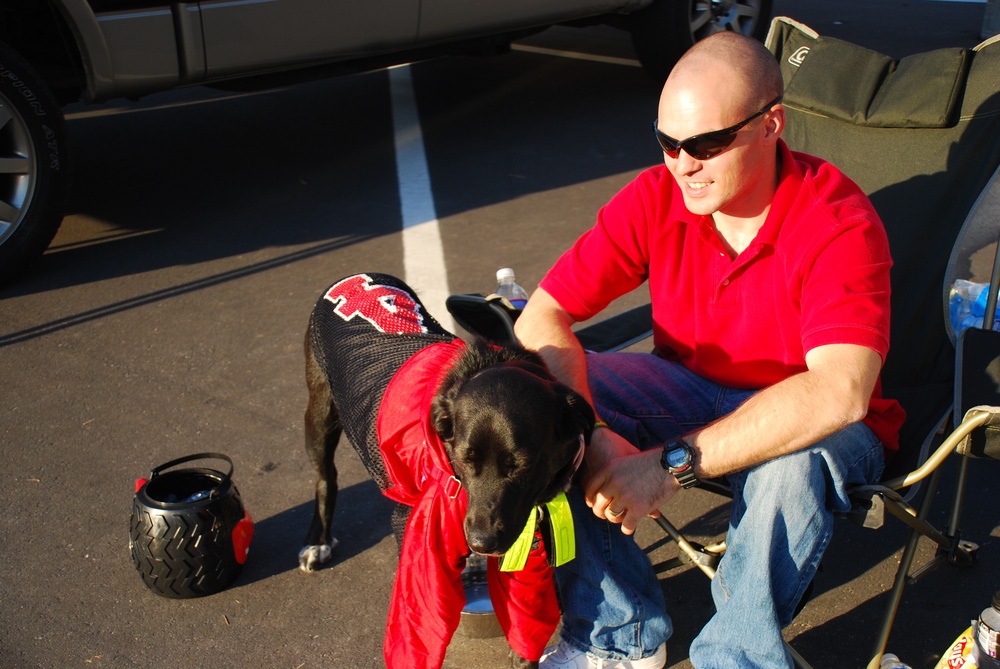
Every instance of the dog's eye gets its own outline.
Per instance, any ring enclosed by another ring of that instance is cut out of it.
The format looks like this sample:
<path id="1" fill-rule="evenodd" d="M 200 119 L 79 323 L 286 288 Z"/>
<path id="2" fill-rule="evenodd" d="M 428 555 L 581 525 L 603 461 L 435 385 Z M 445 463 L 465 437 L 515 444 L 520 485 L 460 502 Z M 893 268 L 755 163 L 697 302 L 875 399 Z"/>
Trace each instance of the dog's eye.
<path id="1" fill-rule="evenodd" d="M 515 476 L 525 468 L 525 463 L 519 458 L 513 454 L 507 454 L 503 461 L 503 466 L 506 476 L 511 477 Z"/>
<path id="2" fill-rule="evenodd" d="M 466 476 L 477 476 L 483 471 L 484 461 L 477 451 L 470 449 L 465 451 L 458 463 L 460 468 L 464 470 Z"/>

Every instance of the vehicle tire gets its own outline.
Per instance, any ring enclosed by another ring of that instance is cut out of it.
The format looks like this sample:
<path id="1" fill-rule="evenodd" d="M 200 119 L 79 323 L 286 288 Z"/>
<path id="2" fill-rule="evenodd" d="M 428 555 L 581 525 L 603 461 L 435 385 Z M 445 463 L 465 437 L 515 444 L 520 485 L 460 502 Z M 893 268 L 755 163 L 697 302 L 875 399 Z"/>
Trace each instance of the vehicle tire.
<path id="1" fill-rule="evenodd" d="M 697 41 L 711 34 L 725 30 L 733 30 L 760 40 L 765 38 L 770 25 L 772 0 L 655 0 L 652 4 L 630 16 L 630 30 L 636 54 L 644 69 L 657 81 L 662 83 L 680 56 Z"/>
<path id="2" fill-rule="evenodd" d="M 62 110 L 41 76 L 9 46 L 0 41 L 0 285 L 5 284 L 46 249 L 61 224 L 68 189 L 69 173 L 66 128 Z"/>

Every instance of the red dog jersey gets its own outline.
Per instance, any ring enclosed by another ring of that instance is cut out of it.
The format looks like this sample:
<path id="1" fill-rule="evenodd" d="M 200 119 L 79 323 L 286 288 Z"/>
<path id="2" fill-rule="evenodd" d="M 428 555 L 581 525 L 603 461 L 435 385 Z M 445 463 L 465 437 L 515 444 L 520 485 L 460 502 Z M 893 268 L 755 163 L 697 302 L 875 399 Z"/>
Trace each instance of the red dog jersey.
<path id="1" fill-rule="evenodd" d="M 373 273 L 347 277 L 327 289 L 313 313 L 310 335 L 317 360 L 327 375 L 345 433 L 385 496 L 411 508 L 406 524 L 386 629 L 384 652 L 387 669 L 440 668 L 466 601 L 461 576 L 469 550 L 463 528 L 467 504 L 466 492 L 455 477 L 443 444 L 430 423 L 430 405 L 441 382 L 461 353 L 465 344 L 446 331 L 430 316 L 408 286 L 395 277 Z M 538 660 L 557 626 L 560 617 L 552 573 L 540 544 L 521 571 L 500 573 L 497 559 L 488 559 L 488 582 L 495 613 L 512 649 L 528 660 Z"/>

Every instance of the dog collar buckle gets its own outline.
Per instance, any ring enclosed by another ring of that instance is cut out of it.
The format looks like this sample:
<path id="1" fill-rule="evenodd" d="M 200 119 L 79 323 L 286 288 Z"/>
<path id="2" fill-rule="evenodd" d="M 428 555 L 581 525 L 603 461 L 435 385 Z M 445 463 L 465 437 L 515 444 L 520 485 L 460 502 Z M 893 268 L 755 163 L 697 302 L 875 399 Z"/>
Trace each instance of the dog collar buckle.
<path id="1" fill-rule="evenodd" d="M 452 475 L 445 483 L 445 494 L 451 499 L 455 499 L 460 494 L 462 487 L 462 483 L 456 476 Z"/>

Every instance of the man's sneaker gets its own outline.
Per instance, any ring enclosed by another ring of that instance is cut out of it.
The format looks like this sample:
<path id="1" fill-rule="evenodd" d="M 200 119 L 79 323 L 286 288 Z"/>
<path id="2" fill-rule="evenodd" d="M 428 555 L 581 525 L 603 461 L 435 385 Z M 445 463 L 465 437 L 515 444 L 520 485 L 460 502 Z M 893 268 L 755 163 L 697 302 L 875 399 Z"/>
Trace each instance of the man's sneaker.
<path id="1" fill-rule="evenodd" d="M 665 666 L 667 658 L 666 644 L 662 644 L 657 650 L 655 654 L 638 660 L 612 660 L 599 658 L 591 654 L 578 649 L 561 639 L 558 644 L 546 649 L 539 662 L 539 669 L 661 669 Z"/>

